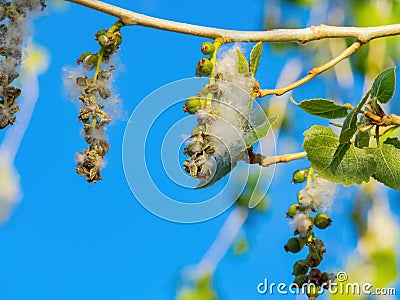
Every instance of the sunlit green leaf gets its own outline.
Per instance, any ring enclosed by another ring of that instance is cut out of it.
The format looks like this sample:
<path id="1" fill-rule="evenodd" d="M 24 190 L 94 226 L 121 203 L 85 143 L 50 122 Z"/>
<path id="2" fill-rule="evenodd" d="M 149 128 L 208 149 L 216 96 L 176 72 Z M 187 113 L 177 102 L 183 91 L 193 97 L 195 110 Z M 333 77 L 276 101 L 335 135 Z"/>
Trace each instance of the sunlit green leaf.
<path id="1" fill-rule="evenodd" d="M 348 143 L 356 132 L 357 130 L 357 113 L 356 109 L 353 109 L 348 115 L 345 120 L 343 124 L 339 139 L 339 143 L 344 144 L 344 143 Z"/>
<path id="2" fill-rule="evenodd" d="M 362 148 L 369 147 L 370 137 L 370 133 L 368 130 L 363 132 L 361 131 L 360 131 L 356 134 L 355 139 L 355 146 L 359 148 Z"/>
<path id="3" fill-rule="evenodd" d="M 245 56 L 241 51 L 237 49 L 238 63 L 238 73 L 245 75 L 248 75 L 249 73 L 249 64 L 246 57 Z"/>
<path id="4" fill-rule="evenodd" d="M 312 115 L 324 118 L 331 119 L 337 119 L 346 117 L 348 114 L 348 107 L 341 105 L 335 104 L 333 100 L 323 99 L 320 98 L 304 100 L 299 103 L 295 102 L 292 96 L 290 96 L 292 102 L 305 111 Z"/>
<path id="5" fill-rule="evenodd" d="M 386 103 L 393 97 L 395 89 L 396 82 L 395 71 L 396 67 L 392 67 L 384 71 L 376 77 L 376 78 L 373 83 L 371 93 L 371 99 L 376 100 L 382 103 Z"/>
<path id="6" fill-rule="evenodd" d="M 374 156 L 376 163 L 376 170 L 372 175 L 375 179 L 389 187 L 396 190 L 400 189 L 400 148 L 397 147 L 400 142 L 390 139 L 389 141 L 385 142 L 378 148 L 368 148 L 366 149 L 368 153 Z"/>
<path id="7" fill-rule="evenodd" d="M 253 48 L 250 55 L 250 75 L 254 77 L 256 73 L 261 59 L 262 53 L 262 42 L 258 42 Z"/>
<path id="8" fill-rule="evenodd" d="M 362 149 L 357 148 L 350 144 L 340 146 L 339 139 L 337 135 L 330 128 L 322 126 L 315 125 L 304 133 L 305 137 L 303 147 L 306 151 L 309 160 L 320 175 L 331 181 L 347 186 L 369 181 L 371 175 L 375 172 L 376 168 L 375 160 L 372 156 Z"/>

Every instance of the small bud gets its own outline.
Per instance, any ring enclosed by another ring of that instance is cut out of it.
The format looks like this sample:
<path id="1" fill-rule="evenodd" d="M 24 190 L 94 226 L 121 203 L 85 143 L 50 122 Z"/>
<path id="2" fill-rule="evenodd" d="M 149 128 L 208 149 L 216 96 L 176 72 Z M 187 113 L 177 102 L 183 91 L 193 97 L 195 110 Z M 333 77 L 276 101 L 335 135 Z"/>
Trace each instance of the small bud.
<path id="1" fill-rule="evenodd" d="M 286 252 L 297 253 L 304 247 L 305 243 L 304 239 L 294 237 L 290 239 L 289 239 L 287 243 L 285 244 L 284 248 Z"/>
<path id="2" fill-rule="evenodd" d="M 297 260 L 293 266 L 293 272 L 292 274 L 296 276 L 303 275 L 307 273 L 309 268 L 308 264 L 306 260 Z"/>
<path id="3" fill-rule="evenodd" d="M 296 214 L 298 210 L 298 208 L 301 206 L 298 204 L 295 204 L 291 205 L 286 213 L 286 217 L 292 219 Z"/>
<path id="4" fill-rule="evenodd" d="M 195 114 L 200 108 L 201 110 L 201 101 L 199 97 L 198 96 L 194 96 L 187 99 L 184 106 L 184 111 L 189 113 L 191 114 Z"/>
<path id="5" fill-rule="evenodd" d="M 332 221 L 328 215 L 324 213 L 318 213 L 314 218 L 314 222 L 315 226 L 319 228 L 320 229 L 324 229 L 328 227 L 332 224 Z"/>
<path id="6" fill-rule="evenodd" d="M 294 183 L 302 183 L 306 180 L 308 172 L 308 170 L 298 170 L 293 173 L 291 182 Z"/>
<path id="7" fill-rule="evenodd" d="M 200 60 L 199 61 L 196 66 L 196 76 L 202 76 L 200 77 L 207 76 L 208 76 L 213 68 L 213 64 L 209 59 L 205 58 L 204 58 Z"/>
<path id="8" fill-rule="evenodd" d="M 96 54 L 92 54 L 87 56 L 86 56 L 84 60 L 83 59 L 82 64 L 84 68 L 84 69 L 88 70 L 92 70 L 97 64 L 98 60 L 98 55 Z"/>
<path id="9" fill-rule="evenodd" d="M 306 284 L 308 281 L 308 276 L 304 274 L 296 276 L 293 282 L 293 285 L 297 286 L 298 288 L 302 288 L 302 286 Z"/>
<path id="10" fill-rule="evenodd" d="M 99 42 L 100 46 L 107 46 L 109 45 L 107 36 L 105 35 L 107 34 L 101 34 L 103 35 L 99 35 L 97 38 L 98 42 Z"/>
<path id="11" fill-rule="evenodd" d="M 214 50 L 215 52 L 215 48 L 213 44 L 214 43 L 208 42 L 204 42 L 201 46 L 201 52 L 205 55 L 209 55 L 213 54 Z"/>

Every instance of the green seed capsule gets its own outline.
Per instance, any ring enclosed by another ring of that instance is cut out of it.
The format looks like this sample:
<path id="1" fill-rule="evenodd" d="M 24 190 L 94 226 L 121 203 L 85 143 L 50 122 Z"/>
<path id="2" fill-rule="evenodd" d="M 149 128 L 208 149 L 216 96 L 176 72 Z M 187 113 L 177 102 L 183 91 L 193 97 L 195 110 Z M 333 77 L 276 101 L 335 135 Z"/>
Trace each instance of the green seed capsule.
<path id="1" fill-rule="evenodd" d="M 298 286 L 296 287 L 300 288 L 308 282 L 308 276 L 304 274 L 296 276 L 293 282 L 293 285 Z"/>
<path id="2" fill-rule="evenodd" d="M 289 239 L 287 243 L 285 244 L 284 248 L 286 252 L 297 253 L 304 247 L 305 243 L 305 242 L 302 241 L 302 239 L 296 237 L 292 237 L 294 238 Z"/>
<path id="3" fill-rule="evenodd" d="M 214 43 L 208 42 L 204 42 L 201 46 L 201 52 L 205 55 L 209 55 L 213 54 L 214 50 L 215 52 L 215 48 L 213 44 Z"/>
<path id="4" fill-rule="evenodd" d="M 312 244 L 308 247 L 314 251 L 318 252 L 322 254 L 326 252 L 326 249 L 324 243 L 321 239 L 317 238 L 313 238 L 312 240 Z"/>
<path id="5" fill-rule="evenodd" d="M 314 300 L 318 297 L 319 293 L 319 287 L 318 287 L 314 284 L 308 284 L 306 288 L 306 294 L 309 298 L 309 300 Z"/>
<path id="6" fill-rule="evenodd" d="M 105 35 L 107 34 L 101 34 L 103 35 L 99 35 L 97 38 L 98 42 L 99 42 L 100 46 L 107 46 L 109 45 L 107 36 Z"/>
<path id="7" fill-rule="evenodd" d="M 204 58 L 200 60 L 199 61 L 196 66 L 196 76 L 202 76 L 200 77 L 208 76 L 213 68 L 213 63 L 209 60 L 210 59 Z"/>
<path id="8" fill-rule="evenodd" d="M 303 275 L 307 273 L 309 269 L 309 268 L 308 264 L 306 260 L 299 260 L 298 262 L 297 260 L 293 266 L 293 272 L 292 274 L 296 276 Z"/>
<path id="9" fill-rule="evenodd" d="M 320 264 L 322 260 L 322 256 L 319 253 L 315 252 L 311 252 L 307 255 L 306 259 L 307 265 L 312 268 L 316 267 Z"/>
<path id="10" fill-rule="evenodd" d="M 81 55 L 77 60 L 77 64 L 79 64 L 87 57 L 93 54 L 94 53 L 89 52 L 85 52 L 81 54 Z"/>
<path id="11" fill-rule="evenodd" d="M 332 221 L 328 215 L 324 213 L 318 213 L 314 218 L 314 222 L 315 226 L 319 228 L 320 229 L 324 229 L 328 227 L 332 224 Z"/>
<path id="12" fill-rule="evenodd" d="M 298 210 L 298 208 L 301 206 L 298 204 L 295 204 L 291 205 L 286 213 L 287 218 L 293 218 L 296 214 Z"/>
<path id="13" fill-rule="evenodd" d="M 200 108 L 201 110 L 201 100 L 198 96 L 195 96 L 188 98 L 185 103 L 184 110 L 184 111 L 189 113 L 191 114 L 195 114 Z"/>
<path id="14" fill-rule="evenodd" d="M 294 172 L 292 176 L 292 183 L 303 183 L 307 178 L 307 176 L 308 170 L 298 170 Z"/>
<path id="15" fill-rule="evenodd" d="M 92 70 L 97 64 L 98 60 L 98 56 L 97 54 L 93 54 L 88 56 L 82 61 L 83 67 L 87 70 Z"/>

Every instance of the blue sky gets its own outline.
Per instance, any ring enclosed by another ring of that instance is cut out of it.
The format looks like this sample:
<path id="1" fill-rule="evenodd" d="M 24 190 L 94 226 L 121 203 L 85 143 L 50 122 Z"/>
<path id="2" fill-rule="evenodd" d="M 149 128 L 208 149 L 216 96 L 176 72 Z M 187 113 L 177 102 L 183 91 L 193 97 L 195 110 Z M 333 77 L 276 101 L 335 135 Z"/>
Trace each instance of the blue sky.
<path id="1" fill-rule="evenodd" d="M 128 118 L 138 104 L 151 92 L 168 83 L 193 76 L 195 63 L 202 57 L 199 48 L 204 39 L 146 28 L 122 28 L 123 40 L 119 56 L 124 67 L 118 74 L 116 84 L 124 105 L 121 119 L 109 126 L 107 133 L 112 149 L 106 156 L 107 166 L 102 172 L 103 180 L 92 186 L 75 173 L 74 153 L 83 150 L 86 144 L 80 135 L 81 125 L 77 119 L 78 108 L 66 96 L 61 77 L 61 69 L 67 65 L 73 65 L 83 51 L 96 51 L 97 45 L 93 38 L 97 30 L 109 27 L 116 19 L 74 4 L 69 4 L 62 10 L 54 9 L 36 21 L 34 27 L 34 42 L 48 49 L 51 59 L 48 71 L 39 77 L 40 94 L 32 119 L 16 158 L 15 165 L 20 177 L 24 196 L 10 220 L 0 228 L 0 254 L 2 258 L 0 272 L 0 300 L 63 299 L 163 300 L 174 299 L 181 268 L 198 262 L 213 241 L 226 217 L 227 213 L 206 222 L 194 224 L 179 224 L 163 220 L 146 211 L 133 196 L 125 179 L 122 161 L 122 141 Z M 299 187 L 289 184 L 291 171 L 308 165 L 304 161 L 288 166 L 278 166 L 276 180 L 271 190 L 271 210 L 264 215 L 257 216 L 247 225 L 252 251 L 242 257 L 235 257 L 230 251 L 222 261 L 216 272 L 216 287 L 223 299 L 263 299 L 256 291 L 257 283 L 266 278 L 291 283 L 291 265 L 298 257 L 284 253 L 283 246 L 292 232 L 284 216 L 287 208 L 294 200 Z M 180 1 L 115 1 L 111 3 L 142 13 L 173 20 L 231 29 L 262 30 L 263 1 L 215 1 L 211 3 Z M 351 203 L 341 201 L 333 211 L 335 226 L 330 227 L 329 233 L 321 233 L 327 240 L 329 251 L 323 267 L 338 269 L 347 261 L 339 256 L 343 249 L 353 249 L 355 233 L 347 217 Z M 280 56 L 271 59 L 271 50 L 266 46 L 265 56 L 260 67 L 259 79 L 267 86 L 274 86 L 280 71 L 288 57 Z M 299 97 L 307 98 L 323 92 L 321 81 L 316 80 L 315 86 L 299 89 Z M 347 90 L 346 94 L 359 96 L 361 88 L 357 91 Z M 339 198 L 350 198 L 352 189 Z M 304 126 L 316 120 L 304 119 Z M 301 131 L 295 144 L 300 147 Z"/>

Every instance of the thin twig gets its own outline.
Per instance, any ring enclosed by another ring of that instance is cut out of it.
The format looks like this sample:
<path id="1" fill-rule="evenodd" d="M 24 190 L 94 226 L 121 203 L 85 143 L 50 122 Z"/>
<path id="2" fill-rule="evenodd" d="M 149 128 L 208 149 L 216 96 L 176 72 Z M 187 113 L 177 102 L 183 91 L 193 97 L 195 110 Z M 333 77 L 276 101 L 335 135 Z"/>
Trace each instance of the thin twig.
<path id="1" fill-rule="evenodd" d="M 172 21 L 156 18 L 141 14 L 100 1 L 94 0 L 66 0 L 116 17 L 122 20 L 125 25 L 137 25 L 186 34 L 214 39 L 218 37 L 223 37 L 225 43 L 236 42 L 256 42 L 260 41 L 267 42 L 297 42 L 304 43 L 315 40 L 330 38 L 354 38 L 362 43 L 366 43 L 373 39 L 390 36 L 400 35 L 400 24 L 395 24 L 372 27 L 353 27 L 331 26 L 322 24 L 318 26 L 313 26 L 301 29 L 277 29 L 265 31 L 245 31 L 229 30 L 200 26 Z"/>
<path id="2" fill-rule="evenodd" d="M 295 160 L 301 159 L 307 157 L 307 153 L 305 152 L 298 152 L 300 153 L 287 154 L 276 156 L 264 156 L 260 154 L 250 153 L 249 154 L 250 161 L 249 159 L 248 163 L 253 164 L 259 164 L 260 166 L 267 167 L 275 164 L 282 163 L 286 163 Z"/>
<path id="3" fill-rule="evenodd" d="M 268 95 L 281 95 L 300 86 L 309 81 L 318 75 L 322 73 L 331 68 L 344 59 L 348 57 L 353 53 L 359 49 L 363 43 L 359 41 L 356 41 L 349 47 L 344 50 L 341 54 L 319 67 L 312 69 L 308 74 L 308 75 L 291 84 L 287 86 L 282 88 L 274 89 L 269 90 L 267 89 L 256 91 L 257 97 L 260 98 L 264 97 Z"/>

